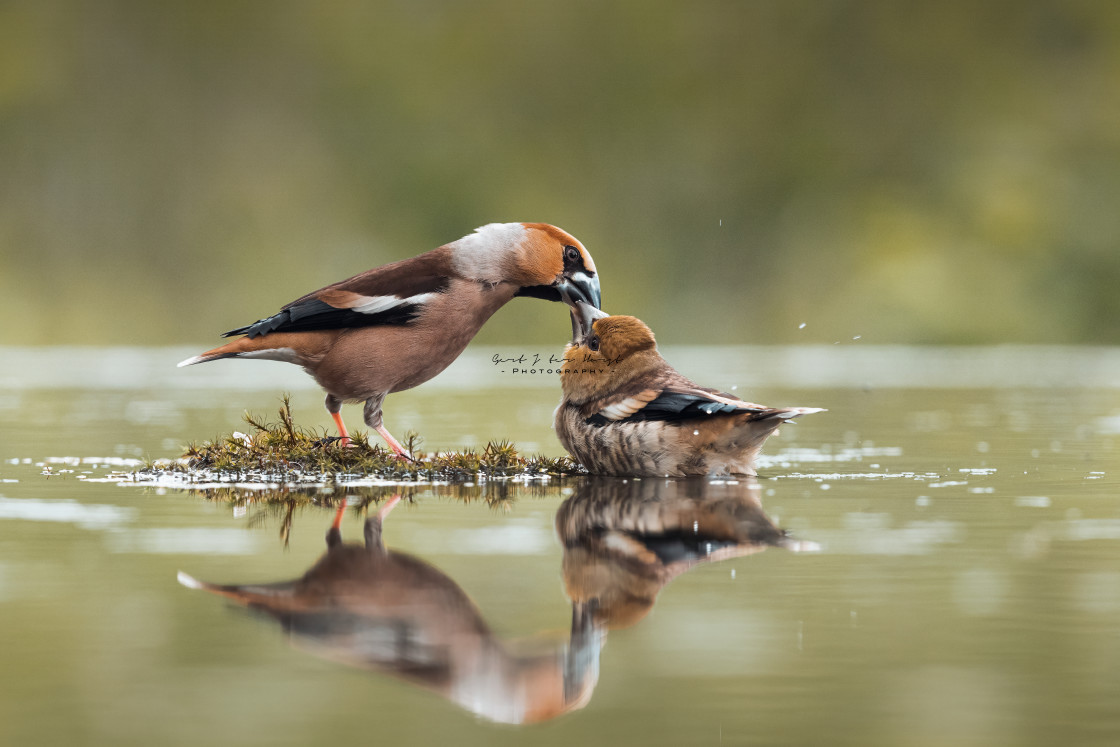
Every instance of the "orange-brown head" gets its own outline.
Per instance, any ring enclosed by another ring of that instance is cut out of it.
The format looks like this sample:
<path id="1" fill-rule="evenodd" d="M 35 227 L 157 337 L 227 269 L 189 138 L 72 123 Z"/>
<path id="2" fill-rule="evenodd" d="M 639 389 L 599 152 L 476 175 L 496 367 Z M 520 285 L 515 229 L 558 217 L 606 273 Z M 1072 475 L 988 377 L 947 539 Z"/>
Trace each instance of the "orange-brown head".
<path id="1" fill-rule="evenodd" d="M 666 365 L 658 352 L 653 332 L 640 320 L 631 316 L 608 316 L 583 304 L 577 304 L 573 316 L 574 339 L 565 350 L 565 361 L 561 373 L 561 383 L 564 395 L 568 400 L 578 403 L 607 396 L 620 389 L 635 378 Z"/>
<path id="2" fill-rule="evenodd" d="M 631 316 L 608 316 L 594 320 L 589 334 L 583 339 L 582 344 L 590 350 L 610 359 L 625 359 L 644 351 L 656 351 L 656 344 L 653 332 L 643 321 Z"/>
<path id="3" fill-rule="evenodd" d="M 495 223 L 480 227 L 473 233 L 449 245 L 453 249 L 452 260 L 457 271 L 465 277 L 490 284 L 509 283 L 518 286 L 517 295 L 564 302 L 573 306 L 580 300 L 597 308 L 601 306 L 600 284 L 593 259 L 579 240 L 557 227 L 542 223 Z"/>

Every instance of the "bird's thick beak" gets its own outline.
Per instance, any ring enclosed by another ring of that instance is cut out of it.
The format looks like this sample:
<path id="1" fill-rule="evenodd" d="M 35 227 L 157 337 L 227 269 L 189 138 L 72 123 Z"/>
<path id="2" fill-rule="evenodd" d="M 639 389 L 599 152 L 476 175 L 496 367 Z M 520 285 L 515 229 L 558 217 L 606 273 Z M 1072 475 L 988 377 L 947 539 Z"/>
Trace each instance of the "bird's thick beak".
<path id="1" fill-rule="evenodd" d="M 574 309 L 577 303 L 582 302 L 590 305 L 597 309 L 601 308 L 601 293 L 599 280 L 597 275 L 581 271 L 574 273 L 569 277 L 562 280 L 555 286 L 559 292 L 563 301 Z"/>
<path id="2" fill-rule="evenodd" d="M 572 325 L 572 343 L 579 345 L 591 333 L 593 324 L 595 320 L 609 316 L 610 315 L 582 301 L 576 301 L 570 309 Z"/>

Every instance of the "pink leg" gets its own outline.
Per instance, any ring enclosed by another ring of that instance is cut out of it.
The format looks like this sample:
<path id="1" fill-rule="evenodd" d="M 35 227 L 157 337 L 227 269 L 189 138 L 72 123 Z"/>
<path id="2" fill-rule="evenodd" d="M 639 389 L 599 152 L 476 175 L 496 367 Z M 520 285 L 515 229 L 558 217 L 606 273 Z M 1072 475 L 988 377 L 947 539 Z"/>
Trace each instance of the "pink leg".
<path id="1" fill-rule="evenodd" d="M 349 446 L 351 440 L 342 418 L 340 412 L 332 412 L 331 415 L 335 422 L 340 433 L 341 437 L 340 445 L 344 447 Z"/>
<path id="2" fill-rule="evenodd" d="M 399 494 L 394 494 L 391 498 L 384 503 L 379 509 L 377 513 L 377 518 L 382 521 L 385 519 L 392 510 L 401 500 L 402 496 Z"/>
<path id="3" fill-rule="evenodd" d="M 383 425 L 378 425 L 376 430 L 384 440 L 397 457 L 410 461 L 414 461 L 408 455 L 403 447 L 389 432 Z"/>
<path id="4" fill-rule="evenodd" d="M 347 506 L 347 502 L 344 498 L 340 503 L 332 524 L 332 529 L 336 530 L 340 530 L 340 526 Z"/>

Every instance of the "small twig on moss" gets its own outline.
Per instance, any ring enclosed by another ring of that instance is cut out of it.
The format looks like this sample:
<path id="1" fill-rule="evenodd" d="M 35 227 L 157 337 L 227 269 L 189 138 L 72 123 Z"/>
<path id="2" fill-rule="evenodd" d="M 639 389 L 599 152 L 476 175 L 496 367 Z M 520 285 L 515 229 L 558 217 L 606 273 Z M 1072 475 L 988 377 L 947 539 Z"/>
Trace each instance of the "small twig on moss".
<path id="1" fill-rule="evenodd" d="M 260 431 L 264 432 L 269 430 L 268 425 L 255 419 L 251 413 L 245 412 L 243 415 L 243 420 L 248 424 Z"/>
<path id="2" fill-rule="evenodd" d="M 294 444 L 297 439 L 290 409 L 290 395 L 284 393 L 282 400 L 282 405 L 279 410 L 279 414 L 284 427 L 288 435 L 290 442 Z"/>

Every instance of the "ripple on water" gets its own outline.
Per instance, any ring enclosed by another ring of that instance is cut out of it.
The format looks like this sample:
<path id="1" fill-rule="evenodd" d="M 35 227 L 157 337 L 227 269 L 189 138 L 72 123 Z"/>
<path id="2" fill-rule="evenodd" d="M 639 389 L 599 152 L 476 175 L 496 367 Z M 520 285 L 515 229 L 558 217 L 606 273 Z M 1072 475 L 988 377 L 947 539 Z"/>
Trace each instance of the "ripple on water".
<path id="1" fill-rule="evenodd" d="M 70 523 L 85 529 L 105 529 L 120 526 L 133 520 L 136 515 L 136 509 L 103 504 L 89 504 L 67 499 L 36 499 L 32 498 L 14 499 L 0 496 L 0 520 L 15 520 Z"/>

